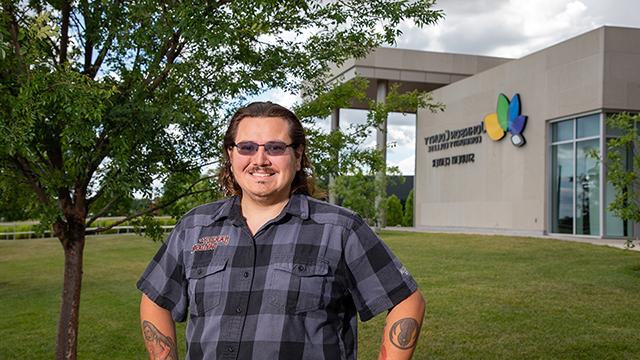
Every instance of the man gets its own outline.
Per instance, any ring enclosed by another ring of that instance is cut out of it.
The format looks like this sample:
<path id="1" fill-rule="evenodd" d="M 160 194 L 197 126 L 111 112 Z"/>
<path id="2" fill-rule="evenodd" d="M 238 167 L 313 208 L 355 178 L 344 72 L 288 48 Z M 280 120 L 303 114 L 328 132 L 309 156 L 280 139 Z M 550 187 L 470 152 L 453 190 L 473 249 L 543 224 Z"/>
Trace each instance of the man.
<path id="1" fill-rule="evenodd" d="M 404 267 L 359 216 L 345 209 L 310 198 L 314 191 L 303 128 L 297 117 L 284 107 L 271 103 L 253 103 L 235 112 L 224 139 L 225 164 L 219 179 L 233 197 L 195 208 L 183 217 L 141 277 L 137 287 L 143 292 L 140 309 L 144 340 L 151 359 L 177 359 L 174 322 L 189 319 L 186 333 L 187 359 L 357 359 L 357 313 L 363 322 L 388 309 L 379 359 L 409 359 L 415 349 L 424 313 L 424 302 L 415 282 Z"/>

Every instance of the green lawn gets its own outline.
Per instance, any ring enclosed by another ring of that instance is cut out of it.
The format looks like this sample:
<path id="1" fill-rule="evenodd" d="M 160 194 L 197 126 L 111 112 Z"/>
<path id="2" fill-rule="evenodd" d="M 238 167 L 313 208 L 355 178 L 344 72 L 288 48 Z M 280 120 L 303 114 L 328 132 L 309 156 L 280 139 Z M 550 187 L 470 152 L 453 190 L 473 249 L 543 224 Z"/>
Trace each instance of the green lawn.
<path id="1" fill-rule="evenodd" d="M 415 359 L 640 359 L 640 253 L 585 244 L 539 239 L 505 237 L 384 232 L 382 236 L 415 276 L 427 300 L 427 314 Z M 133 235 L 91 237 L 87 243 L 85 255 L 85 273 L 80 313 L 79 359 L 144 359 L 144 352 L 137 320 L 139 295 L 134 283 L 160 244 Z M 62 269 L 62 250 L 56 239 L 43 240 L 0 241 L 0 359 L 50 359 L 54 354 Z M 361 325 L 359 352 L 361 359 L 375 359 L 384 317 L 379 317 Z M 178 330 L 181 336 L 185 328 L 182 323 Z M 182 351 L 184 342 L 179 340 Z"/>

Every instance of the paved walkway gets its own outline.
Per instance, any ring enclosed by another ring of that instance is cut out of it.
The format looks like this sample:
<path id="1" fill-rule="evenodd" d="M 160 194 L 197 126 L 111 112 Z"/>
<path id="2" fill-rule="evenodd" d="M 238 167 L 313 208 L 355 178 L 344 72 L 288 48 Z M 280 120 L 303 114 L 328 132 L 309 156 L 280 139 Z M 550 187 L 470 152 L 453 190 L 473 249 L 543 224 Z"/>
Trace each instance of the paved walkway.
<path id="1" fill-rule="evenodd" d="M 607 246 L 634 251 L 640 251 L 640 241 L 633 241 L 634 247 L 630 248 L 626 247 L 626 240 L 616 239 L 600 239 L 574 236 L 543 235 L 545 236 L 525 235 L 504 234 L 496 233 L 476 233 L 461 231 L 452 231 L 447 233 L 465 233 L 481 235 L 517 236 L 524 237 L 533 237 L 545 239 L 555 239 L 559 240 L 586 243 L 603 246 Z M 387 227 L 383 230 L 414 232 L 433 233 L 442 233 L 445 231 L 430 231 L 413 227 Z"/>

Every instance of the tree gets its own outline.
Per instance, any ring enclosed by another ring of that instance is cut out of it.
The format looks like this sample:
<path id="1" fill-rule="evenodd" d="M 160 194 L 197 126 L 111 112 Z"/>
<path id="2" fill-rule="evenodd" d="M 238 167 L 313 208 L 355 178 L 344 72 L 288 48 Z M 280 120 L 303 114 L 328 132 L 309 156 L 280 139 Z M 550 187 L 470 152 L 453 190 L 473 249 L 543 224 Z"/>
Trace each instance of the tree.
<path id="1" fill-rule="evenodd" d="M 309 150 L 316 174 L 327 183 L 330 176 L 336 177 L 336 189 L 328 189 L 344 199 L 342 204 L 364 215 L 373 211 L 375 215 L 367 218 L 379 226 L 383 226 L 385 217 L 387 174 L 391 173 L 400 175 L 398 168 L 386 166 L 385 158 L 381 152 L 375 149 L 360 148 L 362 144 L 371 132 L 380 129 L 389 112 L 416 112 L 418 108 L 425 108 L 435 112 L 443 110 L 445 105 L 433 101 L 429 93 L 418 91 L 400 93 L 398 83 L 391 83 L 385 102 L 379 103 L 369 99 L 367 121 L 363 124 L 352 126 L 348 129 L 341 129 L 327 133 L 312 126 L 307 128 L 310 143 Z M 334 84 L 318 96 L 311 98 L 296 108 L 296 112 L 305 124 L 312 124 L 319 118 L 327 118 L 333 109 L 349 107 L 350 103 L 354 101 L 362 102 L 367 99 L 365 92 L 369 83 L 365 78 L 356 77 L 346 82 Z M 358 186 L 362 178 L 367 178 L 370 183 L 365 186 Z M 354 204 L 361 204 L 364 199 L 371 199 L 370 203 L 364 206 Z M 348 176 L 338 184 L 338 178 Z"/>
<path id="2" fill-rule="evenodd" d="M 402 204 L 399 198 L 394 194 L 393 194 L 386 199 L 386 225 L 390 226 L 402 225 L 403 215 L 403 211 Z"/>
<path id="3" fill-rule="evenodd" d="M 311 84 L 323 83 L 329 62 L 342 63 L 346 58 L 363 56 L 376 46 L 392 42 L 399 35 L 398 24 L 408 18 L 417 26 L 429 25 L 441 17 L 441 12 L 430 10 L 434 0 L 311 2 L 227 0 L 191 2 L 177 0 L 125 2 L 121 0 L 109 2 L 95 0 L 23 1 L 2 0 L 0 13 L 0 169 L 20 176 L 38 199 L 37 209 L 43 224 L 52 226 L 64 250 L 65 267 L 56 355 L 58 359 L 74 359 L 76 355 L 83 252 L 87 227 L 121 200 L 135 193 L 152 194 L 153 183 L 173 173 L 187 173 L 216 161 L 220 151 L 218 145 L 226 113 L 245 97 L 274 86 L 294 91 L 300 88 L 300 79 L 306 79 Z M 151 213 L 176 202 L 181 197 L 207 191 L 188 186 L 186 191 L 171 199 L 164 198 L 148 208 L 129 215 L 122 222 Z M 97 233 L 109 228 L 97 228 Z"/>
<path id="4" fill-rule="evenodd" d="M 376 183 L 372 177 L 359 172 L 355 174 L 347 176 L 348 175 L 339 176 L 336 180 L 335 190 L 337 197 L 341 200 L 341 205 L 350 209 L 356 212 L 365 219 L 370 225 L 374 222 L 376 215 L 375 207 L 373 205 L 376 192 Z"/>
<path id="5" fill-rule="evenodd" d="M 413 226 L 413 211 L 414 193 L 414 189 L 412 189 L 409 193 L 405 202 L 403 219 L 402 220 L 402 225 L 406 227 L 409 227 Z"/>
<path id="6" fill-rule="evenodd" d="M 222 198 L 223 196 L 223 190 L 217 180 L 217 176 L 211 170 L 201 176 L 199 169 L 194 169 L 193 171 L 184 173 L 174 173 L 169 175 L 164 185 L 162 198 L 167 200 L 175 198 L 182 194 L 196 190 L 195 194 L 189 196 L 181 197 L 180 199 L 163 209 L 163 214 L 171 215 L 175 218 L 179 218 L 189 210 L 201 204 Z M 201 193 L 199 190 L 205 190 Z"/>
<path id="7" fill-rule="evenodd" d="M 28 186 L 15 174 L 7 171 L 0 168 L 0 178 L 5 180 L 0 182 L 0 204 L 3 204 L 0 208 L 0 221 L 14 221 L 31 219 L 36 215 L 35 210 L 37 206 L 37 200 L 35 196 L 30 190 Z"/>
<path id="8" fill-rule="evenodd" d="M 361 145 L 373 129 L 372 124 L 368 122 L 364 124 L 354 125 L 347 129 L 339 129 L 335 131 L 327 132 L 316 125 L 318 121 L 329 116 L 334 109 L 348 108 L 353 101 L 361 102 L 366 100 L 366 90 L 368 86 L 368 80 L 361 77 L 357 77 L 345 82 L 335 83 L 327 88 L 321 87 L 320 94 L 308 98 L 303 102 L 295 107 L 295 112 L 300 118 L 304 125 L 308 140 L 308 154 L 313 164 L 315 177 L 327 186 L 329 177 L 337 177 L 348 174 L 358 174 L 365 175 L 379 169 L 383 163 L 380 154 L 373 149 L 362 148 Z M 327 189 L 332 192 L 336 189 Z"/>
<path id="9" fill-rule="evenodd" d="M 615 196 L 608 209 L 625 222 L 640 223 L 640 115 L 631 115 L 627 113 L 620 113 L 606 119 L 608 127 L 619 132 L 620 136 L 608 139 L 608 148 L 606 161 L 607 171 L 607 178 L 615 190 Z M 633 247 L 632 242 L 629 238 L 627 245 Z"/>

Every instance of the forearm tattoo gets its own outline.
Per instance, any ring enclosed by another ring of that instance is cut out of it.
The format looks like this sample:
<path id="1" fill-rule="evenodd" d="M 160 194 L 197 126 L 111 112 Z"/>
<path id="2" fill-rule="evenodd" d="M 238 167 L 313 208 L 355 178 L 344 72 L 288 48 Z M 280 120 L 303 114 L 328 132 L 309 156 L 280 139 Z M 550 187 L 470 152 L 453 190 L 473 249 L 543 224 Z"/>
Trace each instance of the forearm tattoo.
<path id="1" fill-rule="evenodd" d="M 415 319 L 411 318 L 404 318 L 395 322 L 391 327 L 389 334 L 389 338 L 391 343 L 398 348 L 403 349 L 408 349 L 412 348 L 416 345 L 419 333 L 419 324 Z"/>
<path id="2" fill-rule="evenodd" d="M 176 346 L 174 340 L 161 333 L 151 322 L 144 320 L 143 323 L 143 333 L 146 347 L 152 360 L 176 360 L 178 359 Z"/>

